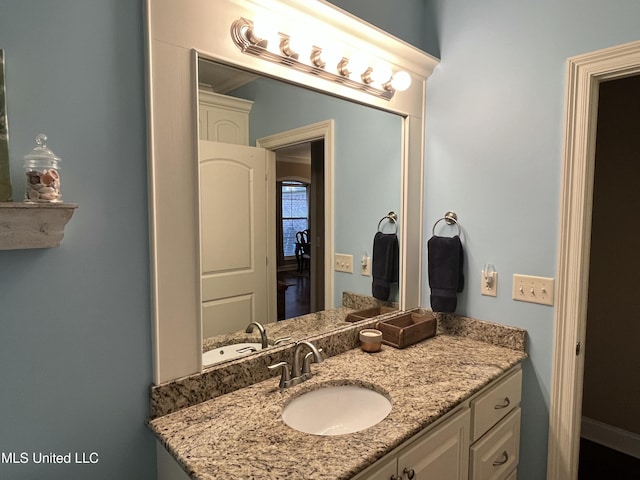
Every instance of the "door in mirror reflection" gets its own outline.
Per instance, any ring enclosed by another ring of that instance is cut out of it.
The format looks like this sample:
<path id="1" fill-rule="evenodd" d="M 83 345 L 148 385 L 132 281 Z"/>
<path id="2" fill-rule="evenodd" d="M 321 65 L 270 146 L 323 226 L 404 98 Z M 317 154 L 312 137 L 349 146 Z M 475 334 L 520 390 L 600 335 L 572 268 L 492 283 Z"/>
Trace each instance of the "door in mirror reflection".
<path id="1" fill-rule="evenodd" d="M 203 339 L 237 330 L 242 330 L 252 321 L 266 323 L 274 321 L 269 306 L 276 294 L 268 290 L 267 265 L 267 259 L 274 254 L 268 251 L 267 232 L 267 195 L 275 195 L 275 186 L 268 185 L 266 176 L 268 157 L 266 150 L 261 148 L 201 141 L 199 167 L 200 197 L 200 224 L 202 324 Z"/>

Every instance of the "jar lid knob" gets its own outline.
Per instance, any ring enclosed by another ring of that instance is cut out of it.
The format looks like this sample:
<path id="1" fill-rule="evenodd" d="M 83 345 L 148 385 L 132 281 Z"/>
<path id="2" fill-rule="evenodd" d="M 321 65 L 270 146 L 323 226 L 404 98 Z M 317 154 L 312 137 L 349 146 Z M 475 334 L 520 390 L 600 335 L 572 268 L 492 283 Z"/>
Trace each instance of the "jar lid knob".
<path id="1" fill-rule="evenodd" d="M 39 147 L 46 147 L 46 144 L 47 136 L 44 134 L 41 133 L 37 135 L 35 139 L 36 142 Z"/>
<path id="2" fill-rule="evenodd" d="M 36 161 L 47 160 L 60 161 L 60 158 L 58 157 L 48 148 L 46 146 L 47 135 L 40 133 L 35 138 L 37 146 L 31 150 L 31 152 L 24 157 L 26 161 L 38 160 Z"/>

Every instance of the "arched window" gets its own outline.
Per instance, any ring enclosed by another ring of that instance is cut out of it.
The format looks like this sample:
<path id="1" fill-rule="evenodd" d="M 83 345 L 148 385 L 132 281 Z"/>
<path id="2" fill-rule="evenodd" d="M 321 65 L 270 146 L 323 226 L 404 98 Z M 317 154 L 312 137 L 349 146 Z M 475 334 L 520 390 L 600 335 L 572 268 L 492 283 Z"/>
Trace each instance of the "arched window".
<path id="1" fill-rule="evenodd" d="M 305 230 L 309 228 L 309 185 L 298 181 L 282 181 L 280 188 L 282 221 L 281 219 L 282 237 L 282 255 L 285 257 L 295 257 L 296 239 L 296 233 Z"/>

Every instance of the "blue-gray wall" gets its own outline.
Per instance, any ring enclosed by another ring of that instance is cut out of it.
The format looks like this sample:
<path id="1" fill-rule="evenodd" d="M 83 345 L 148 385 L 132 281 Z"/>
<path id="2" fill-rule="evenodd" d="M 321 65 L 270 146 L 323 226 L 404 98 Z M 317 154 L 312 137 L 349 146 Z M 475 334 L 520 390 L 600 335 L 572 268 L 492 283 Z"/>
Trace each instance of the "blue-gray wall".
<path id="1" fill-rule="evenodd" d="M 529 358 L 525 365 L 521 460 L 518 477 L 526 480 L 545 479 L 551 368 L 553 359 L 553 308 L 512 301 L 510 292 L 512 275 L 518 273 L 555 277 L 557 268 L 558 230 L 566 62 L 568 57 L 640 39 L 640 3 L 633 0 L 610 2 L 583 0 L 513 2 L 508 0 L 473 2 L 466 0 L 427 0 L 425 25 L 429 31 L 422 41 L 425 49 L 442 59 L 427 85 L 427 107 L 425 185 L 425 224 L 428 229 L 447 209 L 457 210 L 463 226 L 469 284 L 459 300 L 459 313 L 527 329 Z M 404 32 L 390 23 L 387 15 L 374 18 L 379 9 L 362 9 L 359 1 L 343 0 L 344 7 L 382 27 L 396 28 L 392 33 L 416 45 L 415 31 Z M 484 297 L 479 294 L 480 271 L 484 262 L 494 263 L 499 273 L 498 298 Z M 428 305 L 428 290 L 423 289 L 423 305 Z"/>
<path id="2" fill-rule="evenodd" d="M 6 51 L 11 156 L 16 197 L 22 195 L 20 162 L 38 132 L 48 133 L 50 147 L 63 158 L 63 197 L 81 205 L 68 226 L 62 247 L 53 250 L 0 252 L 0 426 L 0 452 L 99 452 L 100 462 L 94 466 L 50 467 L 0 464 L 0 478 L 39 478 L 154 479 L 153 439 L 145 428 L 151 365 L 147 230 L 142 16 L 140 3 L 127 0 L 0 0 L 0 47 Z M 640 4 L 635 0 L 619 0 L 614 3 L 595 0 L 534 1 L 402 0 L 335 0 L 336 4 L 443 59 L 428 83 L 425 182 L 425 232 L 449 208 L 457 211 L 464 229 L 469 286 L 459 301 L 460 313 L 528 329 L 530 358 L 525 366 L 520 479 L 544 479 L 552 348 L 553 308 L 510 301 L 509 289 L 513 272 L 555 277 L 556 267 L 566 57 L 640 38 Z M 481 297 L 476 287 L 482 263 L 494 262 L 500 275 L 498 298 Z M 428 306 L 428 291 L 424 289 L 423 303 Z"/>
<path id="3" fill-rule="evenodd" d="M 49 135 L 48 146 L 62 158 L 62 193 L 65 201 L 80 204 L 68 225 L 62 245 L 56 249 L 0 251 L 0 452 L 57 454 L 97 452 L 99 463 L 91 465 L 45 465 L 0 463 L 0 479 L 123 479 L 150 480 L 155 478 L 155 447 L 153 437 L 144 424 L 148 414 L 148 388 L 152 381 L 146 155 L 143 12 L 140 0 L 0 0 L 0 45 L 5 51 L 12 176 L 16 201 L 23 197 L 22 156 L 32 149 L 37 132 Z"/>
<path id="4" fill-rule="evenodd" d="M 389 33 L 406 42 L 439 58 L 439 47 L 438 30 L 433 10 L 434 5 L 427 0 L 329 0 L 330 3 Z"/>
<path id="5" fill-rule="evenodd" d="M 392 2 L 374 7 L 364 0 L 336 0 L 332 2 L 440 58 L 441 62 L 428 81 L 425 164 L 425 235 L 429 234 L 431 225 L 449 209 L 457 211 L 464 231 L 468 281 L 466 291 L 460 296 L 458 313 L 524 328 L 528 331 L 529 360 L 525 364 L 521 456 L 518 478 L 532 480 L 545 479 L 551 368 L 552 361 L 554 308 L 511 301 L 512 274 L 517 273 L 556 277 L 562 157 L 563 115 L 567 58 L 580 54 L 640 39 L 640 3 L 634 0 L 607 2 L 599 0 L 532 0 L 526 1 L 494 0 L 479 2 L 464 0 L 425 0 L 424 10 L 409 0 L 400 2 L 407 10 L 398 10 L 394 19 L 388 10 Z M 499 274 L 497 299 L 479 295 L 480 273 L 484 262 L 494 263 Z M 397 20 L 411 14 L 424 16 L 423 38 L 413 19 L 403 24 Z M 423 290 L 422 305 L 430 304 L 426 286 Z"/>

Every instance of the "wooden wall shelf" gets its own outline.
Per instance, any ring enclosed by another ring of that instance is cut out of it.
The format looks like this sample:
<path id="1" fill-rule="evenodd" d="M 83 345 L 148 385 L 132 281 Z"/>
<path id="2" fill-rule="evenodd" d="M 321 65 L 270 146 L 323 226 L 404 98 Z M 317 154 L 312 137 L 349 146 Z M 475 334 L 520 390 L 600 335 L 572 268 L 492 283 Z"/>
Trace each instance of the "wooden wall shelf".
<path id="1" fill-rule="evenodd" d="M 0 202 L 0 250 L 43 248 L 58 247 L 64 237 L 64 228 L 79 205 L 66 203 L 50 204 L 36 204 L 17 202 Z"/>

